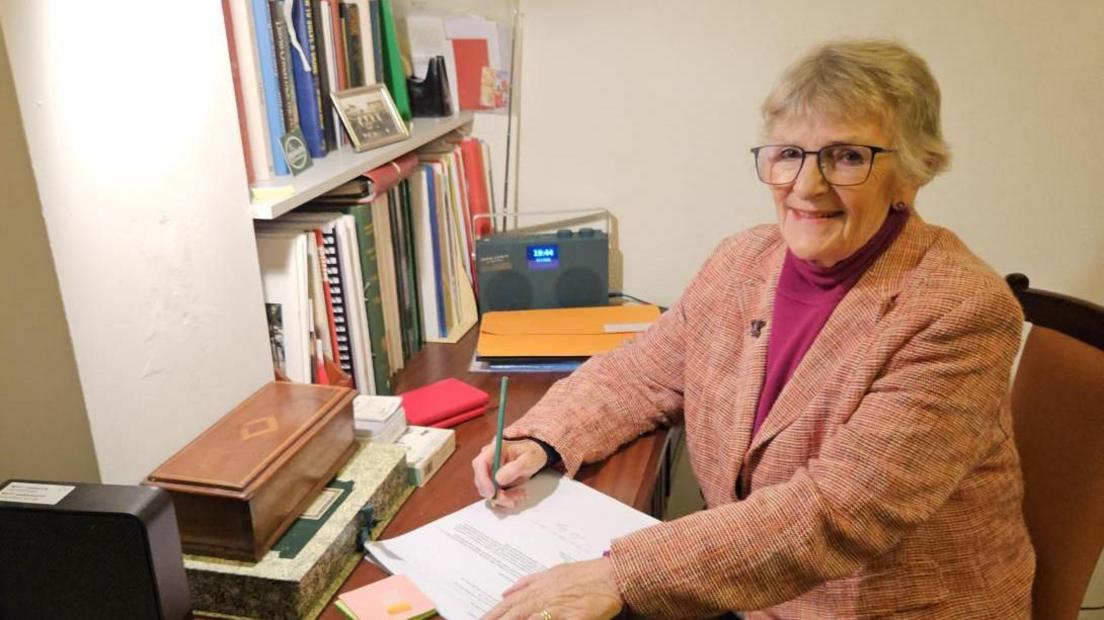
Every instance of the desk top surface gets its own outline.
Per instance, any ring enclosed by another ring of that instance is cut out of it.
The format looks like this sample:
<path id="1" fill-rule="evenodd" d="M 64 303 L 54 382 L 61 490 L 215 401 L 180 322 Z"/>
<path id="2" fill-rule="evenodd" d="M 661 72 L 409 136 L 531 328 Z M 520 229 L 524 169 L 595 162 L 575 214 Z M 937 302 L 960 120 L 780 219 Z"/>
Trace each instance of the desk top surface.
<path id="1" fill-rule="evenodd" d="M 456 451 L 426 486 L 415 490 L 382 534 L 382 540 L 398 536 L 469 505 L 480 498 L 474 487 L 471 462 L 482 447 L 494 438 L 496 420 L 493 409 L 490 414 L 465 422 L 456 427 Z M 601 463 L 585 466 L 576 478 L 582 482 L 642 511 L 650 511 L 653 489 L 661 467 L 667 436 L 665 429 L 641 437 Z M 457 345 L 429 344 L 409 361 L 406 367 L 396 378 L 395 392 L 400 393 L 443 378 L 456 377 L 489 393 L 496 400 L 501 373 L 468 373 L 478 333 L 475 327 Z M 552 384 L 565 375 L 556 373 L 519 373 L 510 375 L 506 420 L 510 423 L 519 418 L 538 401 Z M 361 562 L 338 591 L 344 592 L 378 580 L 387 575 L 370 562 Z M 344 620 L 345 616 L 334 606 L 332 599 L 319 617 L 323 620 Z"/>

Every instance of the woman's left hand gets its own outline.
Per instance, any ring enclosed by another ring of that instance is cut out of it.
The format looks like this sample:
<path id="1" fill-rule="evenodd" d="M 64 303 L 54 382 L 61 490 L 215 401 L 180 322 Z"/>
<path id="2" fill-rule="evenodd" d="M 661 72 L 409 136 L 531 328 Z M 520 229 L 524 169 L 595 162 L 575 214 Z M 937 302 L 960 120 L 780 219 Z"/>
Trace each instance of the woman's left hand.
<path id="1" fill-rule="evenodd" d="M 613 569 L 609 559 L 604 557 L 596 560 L 559 565 L 549 570 L 524 577 L 503 593 L 503 601 L 484 616 L 486 620 L 604 620 L 617 616 L 624 605 L 613 578 Z"/>

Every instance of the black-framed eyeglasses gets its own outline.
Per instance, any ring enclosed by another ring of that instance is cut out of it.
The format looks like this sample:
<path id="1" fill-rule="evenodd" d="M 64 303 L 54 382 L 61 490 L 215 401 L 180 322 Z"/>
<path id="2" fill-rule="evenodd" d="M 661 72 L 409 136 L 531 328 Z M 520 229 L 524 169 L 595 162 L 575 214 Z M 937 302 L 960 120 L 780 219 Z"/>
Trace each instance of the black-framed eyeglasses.
<path id="1" fill-rule="evenodd" d="M 894 153 L 894 150 L 868 145 L 846 144 L 833 144 L 814 151 L 806 150 L 799 146 L 782 144 L 760 146 L 750 149 L 756 160 L 756 168 L 759 179 L 764 183 L 772 185 L 789 185 L 796 181 L 806 159 L 810 155 L 816 155 L 818 167 L 825 181 L 832 186 L 851 186 L 863 184 L 869 177 L 875 156 L 880 153 Z"/>

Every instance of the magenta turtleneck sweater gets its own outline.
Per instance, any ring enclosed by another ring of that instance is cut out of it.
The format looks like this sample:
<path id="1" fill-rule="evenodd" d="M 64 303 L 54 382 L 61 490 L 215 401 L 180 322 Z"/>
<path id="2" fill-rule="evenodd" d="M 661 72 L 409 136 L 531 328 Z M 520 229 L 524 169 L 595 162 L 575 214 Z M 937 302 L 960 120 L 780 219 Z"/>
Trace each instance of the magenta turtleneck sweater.
<path id="1" fill-rule="evenodd" d="M 908 212 L 891 209 L 882 226 L 866 244 L 852 255 L 830 267 L 819 267 L 798 258 L 787 249 L 778 283 L 773 307 L 770 340 L 768 344 L 765 376 L 753 425 L 752 436 L 756 434 L 786 384 L 838 304 L 874 261 L 892 244 L 908 218 Z"/>

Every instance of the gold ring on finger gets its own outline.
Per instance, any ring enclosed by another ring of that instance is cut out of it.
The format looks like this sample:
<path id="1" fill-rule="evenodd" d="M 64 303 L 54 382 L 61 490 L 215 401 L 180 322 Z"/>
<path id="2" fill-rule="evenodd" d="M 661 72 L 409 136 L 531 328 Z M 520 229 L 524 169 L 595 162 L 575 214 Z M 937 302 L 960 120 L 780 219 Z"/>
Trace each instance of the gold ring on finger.
<path id="1" fill-rule="evenodd" d="M 546 609 L 542 609 L 538 616 L 540 620 L 553 620 L 553 615 Z"/>

